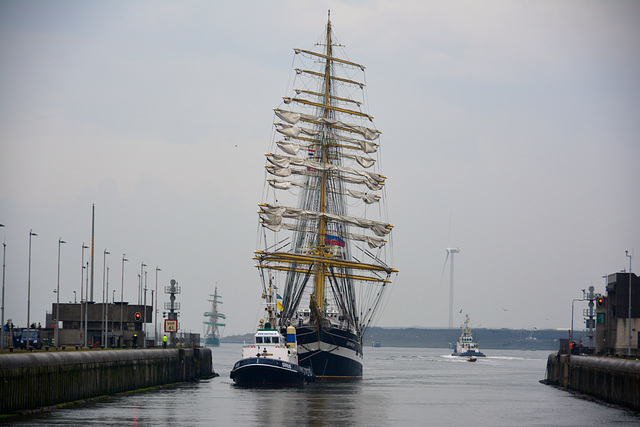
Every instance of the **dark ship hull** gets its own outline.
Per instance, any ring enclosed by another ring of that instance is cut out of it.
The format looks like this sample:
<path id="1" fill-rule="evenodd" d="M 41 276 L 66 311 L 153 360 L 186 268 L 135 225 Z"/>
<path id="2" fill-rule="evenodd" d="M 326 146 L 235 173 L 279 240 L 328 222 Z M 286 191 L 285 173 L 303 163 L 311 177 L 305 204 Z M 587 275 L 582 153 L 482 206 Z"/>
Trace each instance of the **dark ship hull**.
<path id="1" fill-rule="evenodd" d="M 340 381 L 361 379 L 363 374 L 363 359 L 362 346 L 356 334 L 346 330 L 333 327 L 328 327 L 302 326 L 297 328 L 297 334 L 299 361 L 300 365 L 311 368 L 318 381 Z"/>
<path id="2" fill-rule="evenodd" d="M 240 360 L 235 364 L 233 369 L 230 374 L 230 378 L 233 379 L 236 385 L 247 386 L 294 386 L 312 382 L 316 379 L 311 370 L 308 368 L 284 361 L 261 357 L 253 357 Z"/>
<path id="3" fill-rule="evenodd" d="M 216 347 L 220 345 L 220 343 L 219 338 L 218 338 L 214 336 L 209 336 L 205 338 L 205 343 L 204 341 L 205 346 L 210 347 Z"/>
<path id="4" fill-rule="evenodd" d="M 451 356 L 472 357 L 470 356 L 477 357 L 486 357 L 484 354 L 478 351 L 472 350 L 468 350 L 464 352 L 458 353 L 455 349 Z"/>

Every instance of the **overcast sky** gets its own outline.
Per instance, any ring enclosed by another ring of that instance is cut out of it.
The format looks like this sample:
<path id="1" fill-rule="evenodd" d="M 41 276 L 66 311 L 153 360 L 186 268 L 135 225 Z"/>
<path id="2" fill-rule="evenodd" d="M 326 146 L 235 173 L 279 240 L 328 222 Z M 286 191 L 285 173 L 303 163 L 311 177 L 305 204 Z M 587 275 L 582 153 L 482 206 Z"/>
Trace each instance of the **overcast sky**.
<path id="1" fill-rule="evenodd" d="M 6 242 L 6 317 L 23 326 L 26 322 L 29 230 L 33 229 L 31 278 L 31 320 L 42 323 L 56 296 L 58 238 L 62 238 L 60 270 L 61 301 L 73 301 L 73 291 L 80 293 L 82 244 L 91 242 L 91 206 L 96 208 L 94 300 L 102 301 L 103 256 L 106 248 L 110 288 L 120 293 L 123 252 L 128 257 L 124 273 L 124 300 L 136 302 L 138 273 L 143 262 L 147 265 L 147 286 L 155 290 L 157 266 L 161 305 L 167 299 L 161 289 L 174 277 L 182 287 L 180 329 L 202 332 L 203 313 L 210 309 L 207 298 L 217 284 L 227 319 L 226 335 L 253 331 L 260 312 L 260 281 L 252 259 L 258 229 L 257 204 L 260 200 L 264 175 L 264 154 L 269 148 L 273 114 L 289 84 L 294 47 L 309 49 L 322 38 L 329 8 L 335 33 L 351 59 L 366 66 L 369 109 L 382 133 L 381 172 L 386 175 L 389 217 L 394 226 L 394 266 L 400 270 L 378 327 L 447 327 L 449 274 L 443 270 L 447 246 L 461 248 L 455 259 L 454 326 L 469 312 L 475 326 L 498 328 L 569 328 L 572 301 L 591 285 L 604 293 L 604 275 L 630 267 L 625 252 L 640 248 L 640 2 L 628 1 L 313 1 L 136 1 L 5 1 L 0 2 L 0 224 L 0 238 Z M 640 272 L 640 257 L 632 260 Z"/>

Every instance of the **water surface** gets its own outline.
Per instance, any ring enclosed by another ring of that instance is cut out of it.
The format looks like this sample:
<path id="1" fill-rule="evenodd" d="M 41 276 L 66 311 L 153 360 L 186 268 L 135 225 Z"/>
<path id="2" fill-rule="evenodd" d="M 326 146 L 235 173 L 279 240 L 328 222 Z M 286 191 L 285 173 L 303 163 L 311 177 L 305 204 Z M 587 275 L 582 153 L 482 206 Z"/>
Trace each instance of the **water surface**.
<path id="1" fill-rule="evenodd" d="M 463 358 L 451 356 L 448 349 L 380 348 L 366 348 L 363 381 L 348 383 L 317 383 L 298 388 L 242 388 L 234 386 L 229 377 L 230 370 L 241 354 L 241 344 L 224 344 L 213 349 L 214 369 L 221 376 L 209 380 L 138 393 L 127 393 L 40 413 L 33 416 L 9 421 L 9 425 L 106 425 L 129 426 L 208 426 L 212 425 L 263 426 L 395 426 L 404 425 L 543 426 L 640 425 L 640 418 L 626 410 L 594 402 L 538 382 L 545 377 L 547 352 L 483 350 L 488 357 L 470 363 Z"/>

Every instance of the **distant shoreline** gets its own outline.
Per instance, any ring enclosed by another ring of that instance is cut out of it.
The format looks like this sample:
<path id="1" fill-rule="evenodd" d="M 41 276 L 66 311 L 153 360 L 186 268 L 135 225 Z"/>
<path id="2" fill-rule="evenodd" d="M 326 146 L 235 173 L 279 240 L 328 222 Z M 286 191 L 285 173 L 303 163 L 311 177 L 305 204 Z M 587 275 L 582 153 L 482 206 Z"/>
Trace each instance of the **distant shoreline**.
<path id="1" fill-rule="evenodd" d="M 568 338 L 568 331 L 564 330 L 550 329 L 537 330 L 476 328 L 473 332 L 473 337 L 478 341 L 480 349 L 550 350 L 557 350 L 559 338 Z M 370 347 L 379 342 L 381 347 L 445 348 L 455 343 L 460 335 L 460 329 L 432 328 L 390 328 L 374 327 L 368 329 L 363 340 L 363 346 Z M 228 336 L 221 339 L 222 343 L 238 343 L 249 342 L 253 340 L 253 333 Z M 574 331 L 575 339 L 580 339 L 579 331 Z M 586 338 L 583 344 L 588 345 Z"/>

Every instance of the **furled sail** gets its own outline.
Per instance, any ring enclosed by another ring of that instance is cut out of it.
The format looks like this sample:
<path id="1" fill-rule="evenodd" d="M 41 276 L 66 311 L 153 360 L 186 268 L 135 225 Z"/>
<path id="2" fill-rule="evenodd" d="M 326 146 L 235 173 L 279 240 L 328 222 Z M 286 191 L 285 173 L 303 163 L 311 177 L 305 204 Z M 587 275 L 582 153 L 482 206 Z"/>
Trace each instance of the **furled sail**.
<path id="1" fill-rule="evenodd" d="M 343 136 L 336 136 L 333 142 L 345 142 L 358 145 L 354 147 L 346 146 L 343 148 L 358 149 L 368 154 L 375 153 L 377 150 L 377 145 L 371 142 Z M 289 139 L 305 139 L 303 138 L 298 138 L 299 132 L 295 130 L 294 132 L 290 132 L 292 135 L 286 135 L 285 141 L 278 141 L 276 142 L 283 151 L 293 155 L 298 154 L 299 149 L 308 147 L 301 144 L 292 143 Z M 316 140 L 307 140 L 306 141 L 312 144 L 317 144 Z M 297 132 L 297 136 L 292 134 Z"/>
<path id="2" fill-rule="evenodd" d="M 353 198 L 359 199 L 363 201 L 367 204 L 379 203 L 380 197 L 374 194 L 349 189 L 345 189 L 340 192 Z M 311 187 L 306 184 L 293 181 L 278 180 L 276 179 L 267 180 L 271 186 L 277 189 L 282 190 L 288 190 L 294 187 L 308 188 L 313 189 L 317 189 L 317 187 Z M 333 188 L 328 191 L 337 192 Z"/>
<path id="3" fill-rule="evenodd" d="M 334 164 L 322 163 L 316 161 L 295 157 L 272 154 L 267 154 L 267 158 L 269 162 L 280 168 L 287 168 L 291 165 L 300 166 L 304 166 L 318 170 L 337 171 L 348 173 L 365 177 L 370 180 L 379 184 L 383 184 L 385 180 L 385 177 L 377 173 L 365 171 L 337 165 Z M 372 161 L 369 166 L 374 163 Z"/>
<path id="4" fill-rule="evenodd" d="M 260 204 L 262 217 L 263 222 L 270 225 L 277 225 L 281 223 L 283 218 L 300 219 L 315 219 L 324 218 L 331 221 L 341 222 L 353 226 L 370 229 L 377 235 L 383 237 L 391 232 L 393 225 L 363 218 L 352 217 L 344 215 L 340 215 L 324 212 L 313 211 L 290 207 L 265 204 Z"/>
<path id="5" fill-rule="evenodd" d="M 289 141 L 277 141 L 278 147 L 283 151 L 288 154 L 293 155 L 298 155 L 301 149 L 309 149 L 309 146 L 305 146 L 300 144 L 293 143 Z M 369 157 L 353 155 L 353 154 L 344 153 L 342 157 L 347 158 L 354 160 L 364 168 L 369 168 L 375 163 L 375 159 Z"/>
<path id="6" fill-rule="evenodd" d="M 377 248 L 383 246 L 387 241 L 380 237 L 370 236 L 361 234 L 351 233 L 344 233 L 341 238 L 366 242 L 370 248 Z M 284 229 L 288 230 L 297 231 L 313 232 L 314 230 L 309 227 L 304 227 L 299 225 L 286 223 L 281 222 L 275 225 L 265 222 L 265 226 L 271 230 L 276 232 L 280 231 Z"/>
<path id="7" fill-rule="evenodd" d="M 359 125 L 346 123 L 341 121 L 307 114 L 297 113 L 285 110 L 275 109 L 276 115 L 287 122 L 291 125 L 296 125 L 302 118 L 306 121 L 322 124 L 326 124 L 350 130 L 361 134 L 366 140 L 374 140 L 378 138 L 381 132 L 378 130 Z M 291 126 L 284 124 L 279 124 L 284 128 L 290 128 Z M 288 99 L 291 101 L 296 99 Z"/>

